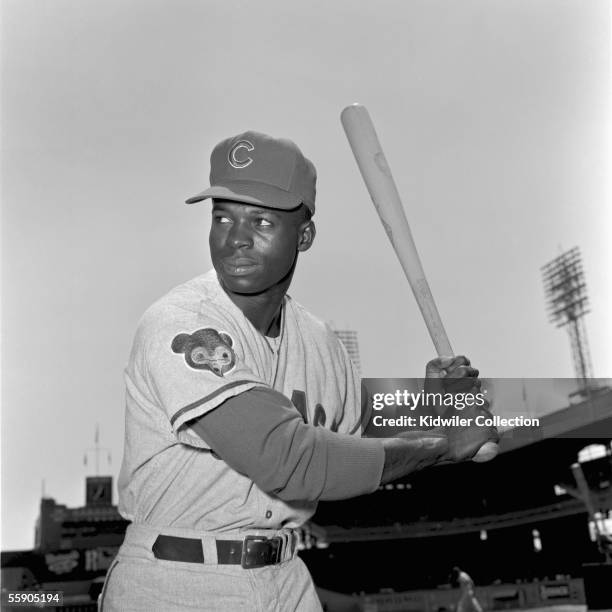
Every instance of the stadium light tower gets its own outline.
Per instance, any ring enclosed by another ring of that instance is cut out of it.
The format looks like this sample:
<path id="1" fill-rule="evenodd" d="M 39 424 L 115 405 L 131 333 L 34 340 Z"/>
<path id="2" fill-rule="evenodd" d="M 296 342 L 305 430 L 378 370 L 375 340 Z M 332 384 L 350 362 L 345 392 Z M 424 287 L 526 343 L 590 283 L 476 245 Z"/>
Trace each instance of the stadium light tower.
<path id="1" fill-rule="evenodd" d="M 589 380 L 592 376 L 591 365 L 587 339 L 583 318 L 588 312 L 588 297 L 580 253 L 578 247 L 574 247 L 554 259 L 542 267 L 542 271 L 544 286 L 548 303 L 549 320 L 558 327 L 567 327 L 570 338 L 572 353 L 576 375 L 580 379 L 582 389 L 586 390 L 590 387 Z"/>

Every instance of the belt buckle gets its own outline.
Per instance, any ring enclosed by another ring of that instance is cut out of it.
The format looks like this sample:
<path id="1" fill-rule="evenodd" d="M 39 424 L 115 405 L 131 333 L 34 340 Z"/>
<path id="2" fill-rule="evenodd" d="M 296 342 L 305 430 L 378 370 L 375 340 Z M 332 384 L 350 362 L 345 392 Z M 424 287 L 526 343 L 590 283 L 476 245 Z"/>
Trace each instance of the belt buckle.
<path id="1" fill-rule="evenodd" d="M 282 541 L 280 537 L 269 538 L 262 536 L 245 536 L 243 543 L 241 561 L 241 566 L 245 569 L 257 568 L 272 564 L 276 564 L 281 561 L 282 547 Z"/>

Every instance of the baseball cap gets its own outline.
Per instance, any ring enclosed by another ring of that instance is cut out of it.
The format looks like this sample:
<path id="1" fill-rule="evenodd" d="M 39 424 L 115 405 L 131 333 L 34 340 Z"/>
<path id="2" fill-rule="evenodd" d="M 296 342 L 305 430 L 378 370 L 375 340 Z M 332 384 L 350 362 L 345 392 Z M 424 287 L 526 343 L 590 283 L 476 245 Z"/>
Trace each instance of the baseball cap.
<path id="1" fill-rule="evenodd" d="M 210 187 L 185 201 L 188 205 L 210 198 L 222 198 L 277 209 L 290 210 L 304 203 L 314 214 L 315 208 L 316 180 L 316 170 L 312 162 L 305 157 L 295 143 L 287 139 L 275 138 L 265 134 L 253 131 L 246 131 L 236 136 L 228 138 L 216 145 L 211 154 Z"/>

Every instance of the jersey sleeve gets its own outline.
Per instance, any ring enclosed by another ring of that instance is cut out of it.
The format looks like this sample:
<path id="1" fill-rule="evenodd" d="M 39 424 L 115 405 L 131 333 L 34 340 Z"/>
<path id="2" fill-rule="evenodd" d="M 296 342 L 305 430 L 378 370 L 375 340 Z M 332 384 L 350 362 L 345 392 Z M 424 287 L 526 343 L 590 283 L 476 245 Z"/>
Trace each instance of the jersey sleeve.
<path id="1" fill-rule="evenodd" d="M 200 436 L 191 430 L 189 422 L 207 413 L 231 397 L 258 386 L 266 387 L 267 383 L 254 373 L 245 363 L 244 350 L 235 335 L 228 330 L 222 321 L 213 317 L 192 316 L 166 312 L 144 318 L 137 333 L 133 353 L 133 360 L 142 373 L 147 388 L 155 404 L 162 408 L 174 433 L 181 442 L 203 448 L 208 448 Z"/>
<path id="2" fill-rule="evenodd" d="M 386 453 L 380 440 L 358 439 L 350 435 L 334 433 L 324 428 L 305 424 L 289 400 L 279 392 L 263 388 L 256 388 L 229 400 L 224 405 L 194 422 L 193 428 L 228 465 L 238 472 L 246 475 L 264 491 L 288 502 L 297 501 L 340 500 L 373 492 L 379 487 Z"/>

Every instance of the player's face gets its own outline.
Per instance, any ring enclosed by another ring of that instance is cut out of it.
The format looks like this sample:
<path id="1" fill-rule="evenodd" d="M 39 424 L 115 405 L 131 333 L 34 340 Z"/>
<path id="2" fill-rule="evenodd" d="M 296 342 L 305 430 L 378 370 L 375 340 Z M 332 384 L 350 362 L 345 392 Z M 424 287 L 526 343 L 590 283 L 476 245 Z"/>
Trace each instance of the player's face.
<path id="1" fill-rule="evenodd" d="M 309 248 L 314 238 L 314 224 L 305 218 L 303 207 L 289 211 L 285 211 L 251 205 L 233 201 L 216 199 L 213 203 L 212 220 L 209 240 L 212 262 L 226 291 L 238 294 L 261 294 L 276 286 L 287 287 L 291 279 L 298 252 Z"/>

